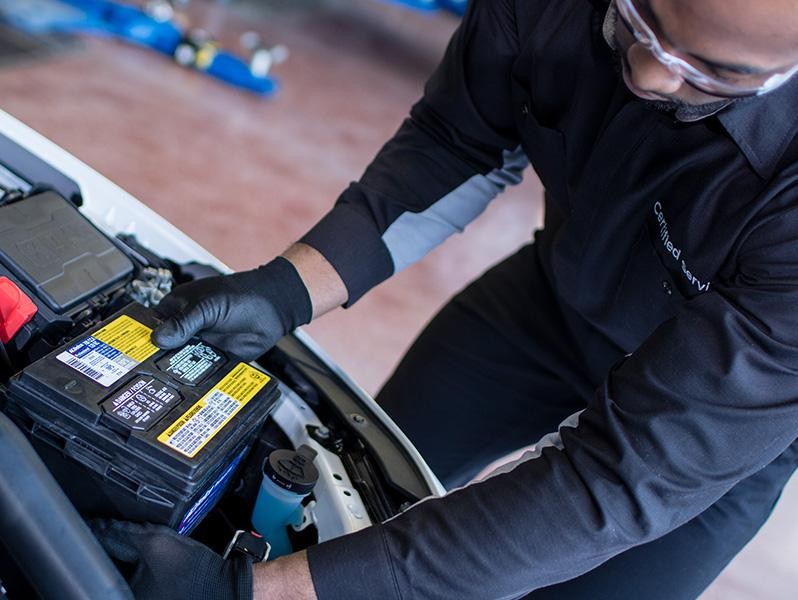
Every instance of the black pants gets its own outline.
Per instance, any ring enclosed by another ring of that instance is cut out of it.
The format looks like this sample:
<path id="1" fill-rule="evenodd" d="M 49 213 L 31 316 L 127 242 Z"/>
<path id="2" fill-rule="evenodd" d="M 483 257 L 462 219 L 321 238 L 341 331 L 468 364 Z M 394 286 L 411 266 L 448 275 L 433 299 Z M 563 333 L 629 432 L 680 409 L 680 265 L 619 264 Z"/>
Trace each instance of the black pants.
<path id="1" fill-rule="evenodd" d="M 418 338 L 379 395 L 378 401 L 411 439 L 447 488 L 464 484 L 489 463 L 552 432 L 565 417 L 585 407 L 587 399 L 600 382 L 588 380 L 575 341 L 560 316 L 557 303 L 539 265 L 535 247 L 530 244 L 483 275 L 447 304 Z M 763 525 L 798 462 L 798 441 L 764 470 L 740 482 L 711 508 L 678 529 L 657 540 L 629 550 L 576 579 L 533 592 L 528 599 L 695 599 Z"/>

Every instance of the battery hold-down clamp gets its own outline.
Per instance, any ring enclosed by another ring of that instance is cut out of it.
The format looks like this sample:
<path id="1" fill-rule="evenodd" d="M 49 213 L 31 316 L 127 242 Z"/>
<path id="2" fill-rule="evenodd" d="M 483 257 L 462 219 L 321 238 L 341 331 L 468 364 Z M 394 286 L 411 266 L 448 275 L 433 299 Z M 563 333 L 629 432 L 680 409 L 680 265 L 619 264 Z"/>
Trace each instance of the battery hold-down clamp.
<path id="1" fill-rule="evenodd" d="M 3 344 L 7 344 L 19 331 L 22 327 L 32 319 L 39 309 L 28 296 L 12 281 L 6 277 L 0 275 L 0 340 Z"/>

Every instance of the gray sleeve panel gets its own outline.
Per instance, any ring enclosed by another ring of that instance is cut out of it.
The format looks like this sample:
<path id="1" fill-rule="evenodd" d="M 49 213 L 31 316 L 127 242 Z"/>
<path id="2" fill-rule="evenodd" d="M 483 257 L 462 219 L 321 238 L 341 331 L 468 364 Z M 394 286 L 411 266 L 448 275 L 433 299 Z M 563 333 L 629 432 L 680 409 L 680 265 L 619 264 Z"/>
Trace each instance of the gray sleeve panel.
<path id="1" fill-rule="evenodd" d="M 528 165 L 528 159 L 520 146 L 513 151 L 504 151 L 502 168 L 494 170 L 485 175 L 475 175 L 447 194 L 423 211 L 418 213 L 408 212 L 402 214 L 386 229 L 382 239 L 390 254 L 394 264 L 394 273 L 398 272 L 420 259 L 454 233 L 462 232 L 467 225 L 483 212 L 492 199 L 496 197 L 508 185 L 518 184 L 522 180 L 524 168 Z"/>
<path id="2" fill-rule="evenodd" d="M 545 448 L 553 447 L 559 450 L 564 450 L 560 429 L 567 427 L 573 429 L 579 426 L 579 418 L 582 412 L 581 410 L 565 418 L 560 424 L 557 430 L 546 435 L 529 450 L 525 452 L 517 459 L 499 466 L 487 474 L 486 478 L 491 477 L 512 471 L 516 467 L 523 462 L 540 458 Z"/>

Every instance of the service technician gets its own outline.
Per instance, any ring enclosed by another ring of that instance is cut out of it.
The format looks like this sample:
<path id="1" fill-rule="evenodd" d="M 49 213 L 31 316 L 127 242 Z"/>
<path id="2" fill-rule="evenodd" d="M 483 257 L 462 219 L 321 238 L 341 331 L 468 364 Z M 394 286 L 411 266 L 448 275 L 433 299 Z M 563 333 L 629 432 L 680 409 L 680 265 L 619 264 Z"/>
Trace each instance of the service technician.
<path id="1" fill-rule="evenodd" d="M 798 0 L 472 0 L 466 16 L 409 117 L 327 215 L 284 255 L 253 271 L 192 282 L 177 289 L 166 302 L 176 314 L 153 334 L 161 348 L 178 347 L 200 330 L 217 345 L 254 358 L 294 328 L 340 305 L 347 306 L 463 228 L 531 163 L 546 188 L 545 223 L 532 242 L 484 274 L 448 303 L 423 332 L 377 398 L 452 492 L 423 502 L 389 521 L 262 565 L 232 563 L 160 526 L 106 523 L 98 532 L 110 554 L 135 566 L 131 587 L 144 598 L 381 599 L 684 599 L 697 597 L 763 524 L 798 462 L 798 80 Z M 470 480 L 492 460 L 539 440 L 534 450 L 478 483 Z"/>

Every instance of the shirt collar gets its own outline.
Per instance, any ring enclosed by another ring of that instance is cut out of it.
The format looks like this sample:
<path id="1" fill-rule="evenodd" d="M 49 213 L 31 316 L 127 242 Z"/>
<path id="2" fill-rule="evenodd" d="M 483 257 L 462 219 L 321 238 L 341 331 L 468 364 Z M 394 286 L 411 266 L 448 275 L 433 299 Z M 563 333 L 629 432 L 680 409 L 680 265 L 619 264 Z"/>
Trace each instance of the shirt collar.
<path id="1" fill-rule="evenodd" d="M 798 77 L 793 77 L 790 81 L 773 91 L 764 95 L 738 101 L 716 116 L 746 157 L 750 164 L 763 179 L 769 179 L 775 172 L 781 159 L 798 132 L 798 113 L 795 109 L 798 98 Z"/>

